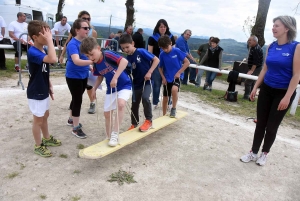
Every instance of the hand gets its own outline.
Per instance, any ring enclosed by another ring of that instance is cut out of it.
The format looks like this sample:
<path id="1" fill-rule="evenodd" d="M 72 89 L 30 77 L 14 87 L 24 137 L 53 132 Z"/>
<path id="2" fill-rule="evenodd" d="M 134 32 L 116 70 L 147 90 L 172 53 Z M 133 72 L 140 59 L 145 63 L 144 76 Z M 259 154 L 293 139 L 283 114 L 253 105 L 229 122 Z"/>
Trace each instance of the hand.
<path id="1" fill-rule="evenodd" d="M 162 84 L 165 85 L 167 84 L 167 82 L 164 76 L 162 79 Z"/>
<path id="2" fill-rule="evenodd" d="M 146 80 L 150 80 L 151 78 L 151 73 L 149 72 L 148 71 L 144 78 Z"/>
<path id="3" fill-rule="evenodd" d="M 42 39 L 43 38 L 47 41 L 47 45 L 48 44 L 52 43 L 52 34 L 49 28 L 47 28 L 43 27 L 43 33 L 41 32 L 38 33 L 41 35 Z"/>
<path id="4" fill-rule="evenodd" d="M 62 47 L 59 45 L 57 45 L 57 46 L 60 51 Z"/>
<path id="5" fill-rule="evenodd" d="M 251 70 L 247 72 L 248 75 L 252 75 L 253 71 Z"/>
<path id="6" fill-rule="evenodd" d="M 54 100 L 54 95 L 52 94 L 54 94 L 53 90 L 53 86 L 50 86 L 49 89 L 49 93 L 52 100 Z"/>
<path id="7" fill-rule="evenodd" d="M 174 79 L 179 79 L 180 77 L 180 73 L 177 72 L 174 77 Z"/>
<path id="8" fill-rule="evenodd" d="M 60 64 L 62 64 L 64 59 L 64 57 L 62 56 L 60 56 L 59 59 Z"/>
<path id="9" fill-rule="evenodd" d="M 255 98 L 257 90 L 258 89 L 254 88 L 253 89 L 249 97 L 251 101 L 255 101 Z"/>
<path id="10" fill-rule="evenodd" d="M 110 86 L 111 88 L 115 88 L 117 85 L 117 79 L 113 77 L 113 79 L 111 81 Z"/>
<path id="11" fill-rule="evenodd" d="M 290 102 L 290 99 L 285 96 L 284 96 L 282 100 L 280 102 L 278 106 L 277 110 L 286 110 L 287 109 Z"/>
<path id="12" fill-rule="evenodd" d="M 93 65 L 89 65 L 89 69 L 92 73 L 93 71 Z"/>

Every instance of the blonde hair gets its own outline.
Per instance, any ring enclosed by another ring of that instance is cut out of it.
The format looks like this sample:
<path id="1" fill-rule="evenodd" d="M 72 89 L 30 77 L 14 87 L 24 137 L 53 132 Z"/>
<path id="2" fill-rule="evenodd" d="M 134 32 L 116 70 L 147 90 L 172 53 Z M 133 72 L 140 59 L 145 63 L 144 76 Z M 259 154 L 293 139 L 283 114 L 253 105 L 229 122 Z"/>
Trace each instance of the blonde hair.
<path id="1" fill-rule="evenodd" d="M 297 27 L 295 18 L 291 16 L 287 16 L 287 15 L 285 16 L 279 16 L 273 19 L 273 23 L 275 23 L 276 20 L 280 20 L 283 25 L 288 29 L 287 36 L 289 42 L 293 42 L 291 41 L 295 40 L 297 33 Z"/>

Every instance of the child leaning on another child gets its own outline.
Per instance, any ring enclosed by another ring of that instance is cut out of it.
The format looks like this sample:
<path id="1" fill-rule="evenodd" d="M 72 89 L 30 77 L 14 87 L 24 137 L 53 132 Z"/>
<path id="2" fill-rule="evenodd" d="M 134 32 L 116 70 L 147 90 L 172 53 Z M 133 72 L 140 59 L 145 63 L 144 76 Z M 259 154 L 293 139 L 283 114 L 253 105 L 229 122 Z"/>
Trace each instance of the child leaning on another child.
<path id="1" fill-rule="evenodd" d="M 131 126 L 128 130 L 134 129 L 139 123 L 139 106 L 142 98 L 142 102 L 144 110 L 144 114 L 146 119 L 144 123 L 139 128 L 140 131 L 144 132 L 149 130 L 152 126 L 152 109 L 150 97 L 151 91 L 151 85 L 152 83 L 151 76 L 153 72 L 159 63 L 159 59 L 154 55 L 146 50 L 142 48 L 135 48 L 132 38 L 129 34 L 124 34 L 126 35 L 122 35 L 119 41 L 121 47 L 126 54 L 128 54 L 127 59 L 131 64 L 132 66 L 133 85 L 134 95 L 132 99 L 131 114 Z"/>
<path id="2" fill-rule="evenodd" d="M 29 66 L 29 74 L 30 76 L 27 91 L 27 95 L 29 107 L 33 115 L 32 130 L 35 142 L 34 151 L 37 154 L 43 157 L 48 157 L 52 156 L 51 151 L 46 146 L 60 146 L 61 142 L 49 134 L 48 128 L 48 124 L 47 120 L 49 116 L 49 93 L 52 100 L 54 100 L 53 93 L 53 88 L 51 83 L 49 79 L 49 64 L 56 62 L 57 58 L 52 39 L 51 31 L 49 27 L 46 23 L 41 21 L 34 20 L 29 22 L 28 29 L 28 35 L 32 38 L 34 42 L 34 46 L 30 47 L 27 54 Z M 44 45 L 48 45 L 48 53 L 47 55 L 43 47 Z M 43 135 L 43 138 L 41 138 L 41 131 Z"/>
<path id="3" fill-rule="evenodd" d="M 189 60 L 185 57 L 188 55 L 180 50 L 180 49 L 172 47 L 172 43 L 170 38 L 166 35 L 159 37 L 158 43 L 159 47 L 163 50 L 160 54 L 159 59 L 160 59 L 159 70 L 162 78 L 163 90 L 163 115 L 166 115 L 168 99 L 172 95 L 172 107 L 170 113 L 170 118 L 175 118 L 176 114 L 176 107 L 178 99 L 178 94 L 180 86 L 180 77 L 184 71 L 190 64 Z"/>
<path id="4" fill-rule="evenodd" d="M 82 40 L 80 47 L 80 51 L 87 56 L 90 60 L 94 62 L 94 75 L 98 76 L 96 81 L 92 93 L 95 97 L 95 91 L 102 82 L 104 77 L 106 81 L 107 89 L 104 105 L 104 112 L 106 132 L 107 137 L 110 139 L 108 143 L 110 147 L 118 145 L 119 130 L 119 126 L 123 119 L 125 108 L 126 103 L 130 97 L 131 93 L 131 81 L 128 75 L 124 71 L 128 63 L 126 59 L 119 55 L 109 51 L 102 52 L 100 47 L 95 39 L 90 37 Z M 118 106 L 118 115 L 112 123 L 112 111 L 117 108 Z"/>

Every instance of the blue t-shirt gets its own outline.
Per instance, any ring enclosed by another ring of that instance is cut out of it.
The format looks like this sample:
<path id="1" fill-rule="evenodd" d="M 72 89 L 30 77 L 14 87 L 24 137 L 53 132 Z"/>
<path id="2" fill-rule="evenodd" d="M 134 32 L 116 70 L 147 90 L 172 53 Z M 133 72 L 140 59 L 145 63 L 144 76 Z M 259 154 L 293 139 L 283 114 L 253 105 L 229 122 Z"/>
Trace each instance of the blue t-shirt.
<path id="1" fill-rule="evenodd" d="M 104 62 L 104 58 L 93 66 L 97 69 L 94 69 L 94 75 L 97 76 L 104 76 L 106 81 L 107 89 L 107 94 L 110 94 L 111 92 L 110 84 L 113 77 L 116 71 L 120 61 L 123 57 L 114 53 L 110 51 L 106 51 L 104 52 L 106 60 Z M 119 91 L 125 89 L 131 90 L 131 85 L 132 87 L 131 81 L 128 75 L 123 71 L 120 75 L 117 82 L 117 91 Z M 113 88 L 112 90 L 113 94 L 115 92 L 115 88 Z M 115 63 L 117 65 L 111 65 L 111 63 Z"/>
<path id="2" fill-rule="evenodd" d="M 269 46 L 267 58 L 266 59 L 267 71 L 264 78 L 264 82 L 269 86 L 273 88 L 282 89 L 287 89 L 289 85 L 291 79 L 293 75 L 293 60 L 295 49 L 298 43 L 298 42 L 294 41 L 290 43 L 287 43 L 283 45 L 278 45 L 277 41 L 275 41 Z"/>
<path id="3" fill-rule="evenodd" d="M 49 65 L 48 63 L 44 63 L 43 60 L 46 55 L 47 54 L 43 52 L 38 49 L 34 46 L 32 46 L 28 49 L 27 58 L 28 56 L 29 72 L 29 81 L 27 91 L 27 99 L 43 100 L 49 97 Z"/>
<path id="4" fill-rule="evenodd" d="M 164 75 L 168 83 L 170 83 L 174 81 L 174 77 L 177 72 L 181 69 L 183 61 L 187 55 L 179 49 L 177 48 L 172 47 L 172 49 L 169 53 L 165 53 L 164 51 L 161 52 L 159 57 L 160 61 L 159 68 L 162 68 L 163 70 Z M 181 79 L 183 78 L 183 74 L 182 73 L 180 77 Z"/>
<path id="5" fill-rule="evenodd" d="M 187 42 L 183 36 L 181 36 L 177 39 L 175 47 L 178 48 L 182 51 L 188 54 L 190 53 L 190 52 Z"/>
<path id="6" fill-rule="evenodd" d="M 155 57 L 153 54 L 142 48 L 137 48 L 133 54 L 132 55 L 128 55 L 127 58 L 128 62 L 130 62 L 132 66 L 132 72 L 133 80 L 134 90 L 138 90 L 143 88 L 145 78 L 144 80 L 144 78 L 147 73 L 151 67 L 153 59 Z M 147 80 L 145 84 L 150 84 L 149 80 L 148 82 Z"/>
<path id="7" fill-rule="evenodd" d="M 84 60 L 88 60 L 88 59 L 85 55 L 80 53 L 80 44 L 82 43 L 75 38 L 72 38 L 68 44 L 67 47 L 67 59 L 68 61 L 66 67 L 66 71 L 65 75 L 67 78 L 84 79 L 88 77 L 89 75 L 89 65 L 83 66 L 76 66 L 72 60 L 71 55 L 76 54 L 78 54 L 80 59 Z"/>

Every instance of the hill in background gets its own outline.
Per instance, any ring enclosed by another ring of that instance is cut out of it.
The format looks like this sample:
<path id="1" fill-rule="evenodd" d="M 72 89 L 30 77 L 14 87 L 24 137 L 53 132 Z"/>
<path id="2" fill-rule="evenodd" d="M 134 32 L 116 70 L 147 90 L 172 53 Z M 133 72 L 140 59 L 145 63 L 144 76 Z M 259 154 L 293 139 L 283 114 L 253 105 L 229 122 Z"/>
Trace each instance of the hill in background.
<path id="1" fill-rule="evenodd" d="M 224 49 L 223 56 L 223 63 L 226 63 L 231 65 L 234 61 L 241 61 L 245 58 L 247 57 L 248 53 L 247 45 L 245 39 L 245 42 L 237 42 L 236 40 L 232 39 L 220 39 L 220 44 L 218 45 Z M 192 54 L 194 58 L 200 58 L 197 54 L 197 50 L 201 44 L 207 43 L 209 37 L 205 36 L 193 36 L 195 37 L 191 37 L 188 41 L 188 44 Z M 121 27 L 111 27 L 109 31 L 109 28 L 104 26 L 96 26 L 94 27 L 97 32 L 99 37 L 105 38 L 109 38 L 108 37 L 110 31 L 115 33 L 119 30 L 123 30 L 123 28 Z M 152 36 L 153 30 L 148 28 L 143 28 L 144 32 L 143 36 L 147 44 L 148 39 L 151 34 Z M 180 36 L 180 34 L 175 32 L 171 34 L 175 34 L 179 36 Z M 265 45 L 263 49 L 263 50 L 265 54 L 266 46 Z"/>

